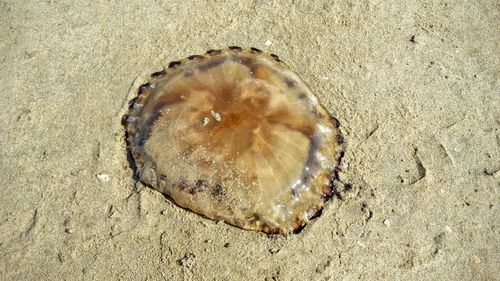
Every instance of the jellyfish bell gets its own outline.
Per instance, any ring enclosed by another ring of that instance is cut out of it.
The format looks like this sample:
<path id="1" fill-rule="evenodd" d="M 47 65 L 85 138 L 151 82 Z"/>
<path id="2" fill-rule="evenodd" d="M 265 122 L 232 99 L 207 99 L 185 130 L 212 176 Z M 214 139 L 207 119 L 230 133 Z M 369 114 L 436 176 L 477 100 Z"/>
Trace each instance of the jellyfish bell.
<path id="1" fill-rule="evenodd" d="M 201 56 L 191 56 L 183 60 L 170 63 L 168 69 L 153 74 L 148 83 L 140 87 L 138 96 L 130 102 L 130 108 L 124 118 L 128 146 L 141 181 L 171 198 L 176 204 L 213 220 L 221 220 L 244 229 L 259 230 L 268 233 L 289 233 L 300 229 L 319 213 L 332 194 L 332 184 L 342 156 L 342 138 L 338 121 L 329 114 L 303 81 L 284 63 L 275 55 L 266 53 L 254 48 L 229 47 L 221 50 L 212 50 Z"/>

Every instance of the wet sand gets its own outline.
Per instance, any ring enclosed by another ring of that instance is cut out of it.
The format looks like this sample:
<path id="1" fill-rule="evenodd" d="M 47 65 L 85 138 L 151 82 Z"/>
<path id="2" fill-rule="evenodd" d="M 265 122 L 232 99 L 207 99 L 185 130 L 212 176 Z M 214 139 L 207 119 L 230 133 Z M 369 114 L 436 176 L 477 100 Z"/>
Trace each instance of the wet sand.
<path id="1" fill-rule="evenodd" d="M 500 275 L 499 206 L 500 168 L 499 5 L 497 1 L 418 1 L 364 4 L 347 1 L 326 1 L 304 4 L 287 1 L 221 1 L 206 3 L 199 1 L 172 1 L 147 4 L 98 1 L 91 4 L 67 1 L 9 1 L 0 3 L 0 77 L 2 110 L 0 124 L 0 275 L 2 280 L 432 280 L 496 280 Z M 325 208 L 322 215 L 298 235 L 272 237 L 211 221 L 175 206 L 169 199 L 135 181 L 128 162 L 121 118 L 140 84 L 146 82 L 148 75 L 166 66 L 168 62 L 230 45 L 251 46 L 277 54 L 307 82 L 333 116 L 339 119 L 346 142 L 345 160 L 349 168 L 340 174 L 336 195 Z"/>

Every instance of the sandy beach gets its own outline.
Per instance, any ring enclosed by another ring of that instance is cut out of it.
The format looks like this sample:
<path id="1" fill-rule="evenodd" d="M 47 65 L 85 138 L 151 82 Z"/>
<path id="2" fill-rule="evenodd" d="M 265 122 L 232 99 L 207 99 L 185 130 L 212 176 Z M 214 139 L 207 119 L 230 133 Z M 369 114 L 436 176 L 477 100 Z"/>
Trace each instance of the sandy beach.
<path id="1" fill-rule="evenodd" d="M 500 5 L 498 1 L 352 1 L 157 1 L 151 3 L 132 1 L 0 1 L 0 107 L 0 280 L 387 280 L 500 280 L 499 190 L 500 186 Z M 348 166 L 336 184 L 336 195 L 326 206 L 322 214 L 299 234 L 271 237 L 259 232 L 245 230 L 209 220 L 175 205 L 172 201 L 134 179 L 130 168 L 121 120 L 137 90 L 153 72 L 163 69 L 171 61 L 232 45 L 257 48 L 279 55 L 310 87 L 330 113 L 339 120 L 345 139 L 345 162 Z"/>

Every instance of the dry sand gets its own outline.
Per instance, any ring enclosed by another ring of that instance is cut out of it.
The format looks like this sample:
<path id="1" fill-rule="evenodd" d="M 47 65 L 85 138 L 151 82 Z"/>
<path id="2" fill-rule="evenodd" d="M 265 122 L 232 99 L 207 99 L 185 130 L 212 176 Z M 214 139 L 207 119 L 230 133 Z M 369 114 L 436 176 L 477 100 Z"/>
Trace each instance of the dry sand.
<path id="1" fill-rule="evenodd" d="M 371 1 L 314 1 L 316 5 L 299 1 L 157 1 L 153 2 L 125 1 L 0 1 L 0 83 L 1 87 L 0 150 L 0 280 L 446 280 L 498 280 L 500 273 L 499 195 L 500 179 L 500 114 L 499 51 L 500 9 L 498 1 Z M 276 53 L 306 80 L 332 114 L 340 120 L 345 135 L 348 170 L 341 174 L 338 196 L 330 202 L 321 216 L 298 235 L 274 238 L 211 221 L 178 207 L 158 193 L 134 181 L 127 161 L 121 117 L 139 85 L 152 73 L 173 60 L 229 45 L 252 46 Z"/>

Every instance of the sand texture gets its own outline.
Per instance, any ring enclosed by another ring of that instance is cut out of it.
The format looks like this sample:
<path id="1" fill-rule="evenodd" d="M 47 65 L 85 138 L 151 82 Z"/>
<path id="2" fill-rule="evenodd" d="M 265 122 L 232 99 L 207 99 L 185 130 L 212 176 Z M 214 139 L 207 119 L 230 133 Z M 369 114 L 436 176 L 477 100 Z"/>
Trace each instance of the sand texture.
<path id="1" fill-rule="evenodd" d="M 403 0 L 399 1 L 315 1 L 0 1 L 0 188 L 0 280 L 438 280 L 500 280 L 499 194 L 500 180 L 500 3 L 494 0 L 472 1 Z M 159 193 L 135 181 L 128 161 L 121 118 L 138 88 L 150 74 L 165 67 L 168 62 L 230 45 L 255 47 L 277 54 L 306 81 L 332 115 L 339 119 L 345 139 L 345 158 L 349 168 L 340 174 L 336 195 L 327 205 L 322 215 L 297 235 L 272 237 L 208 220 L 178 207 Z"/>

